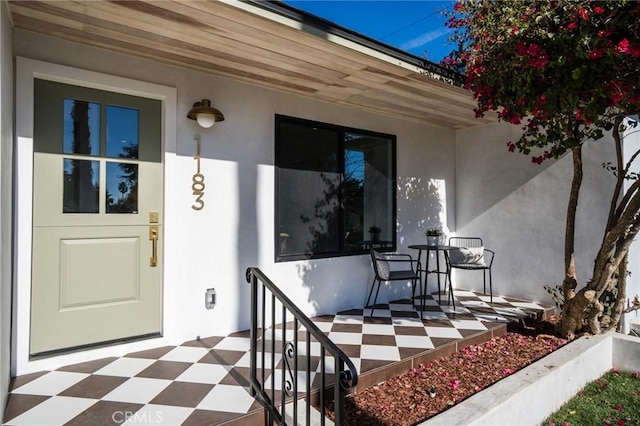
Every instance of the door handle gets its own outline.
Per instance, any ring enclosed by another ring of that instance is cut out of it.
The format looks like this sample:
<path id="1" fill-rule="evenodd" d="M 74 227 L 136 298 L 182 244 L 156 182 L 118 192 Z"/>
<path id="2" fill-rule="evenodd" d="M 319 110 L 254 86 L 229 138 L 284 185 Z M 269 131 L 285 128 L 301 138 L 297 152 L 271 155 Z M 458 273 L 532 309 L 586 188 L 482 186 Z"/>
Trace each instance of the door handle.
<path id="1" fill-rule="evenodd" d="M 149 239 L 152 244 L 152 254 L 150 260 L 150 267 L 156 267 L 158 262 L 157 259 L 159 231 L 158 225 L 149 225 Z"/>

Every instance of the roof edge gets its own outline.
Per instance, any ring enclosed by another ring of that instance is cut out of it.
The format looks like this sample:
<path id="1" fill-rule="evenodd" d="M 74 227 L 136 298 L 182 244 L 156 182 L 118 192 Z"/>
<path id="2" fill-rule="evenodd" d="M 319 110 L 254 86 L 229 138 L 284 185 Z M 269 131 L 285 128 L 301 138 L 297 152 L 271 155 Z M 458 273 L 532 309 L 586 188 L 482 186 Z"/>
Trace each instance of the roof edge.
<path id="1" fill-rule="evenodd" d="M 345 39 L 352 42 L 415 66 L 430 77 L 457 86 L 462 86 L 464 82 L 463 76 L 456 71 L 448 69 L 428 60 L 349 29 L 325 19 L 289 5 L 279 0 L 242 0 L 242 2 L 253 5 L 293 20 L 305 25 L 309 25 L 322 31 Z"/>

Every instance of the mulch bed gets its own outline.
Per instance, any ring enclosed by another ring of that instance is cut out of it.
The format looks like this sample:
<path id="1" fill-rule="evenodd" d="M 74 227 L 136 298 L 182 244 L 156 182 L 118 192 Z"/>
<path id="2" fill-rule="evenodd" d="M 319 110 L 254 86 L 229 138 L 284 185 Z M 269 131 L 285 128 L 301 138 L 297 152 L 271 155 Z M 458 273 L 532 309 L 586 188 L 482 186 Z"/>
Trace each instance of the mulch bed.
<path id="1" fill-rule="evenodd" d="M 553 324 L 549 323 L 522 324 L 511 327 L 512 331 L 503 336 L 491 340 L 483 344 L 468 346 L 457 353 L 420 366 L 389 380 L 348 396 L 345 401 L 346 411 L 346 426 L 407 426 L 419 423 L 449 408 L 507 376 L 541 358 L 565 344 L 565 340 L 547 333 L 553 331 Z M 330 418 L 333 414 L 333 405 L 329 403 Z"/>

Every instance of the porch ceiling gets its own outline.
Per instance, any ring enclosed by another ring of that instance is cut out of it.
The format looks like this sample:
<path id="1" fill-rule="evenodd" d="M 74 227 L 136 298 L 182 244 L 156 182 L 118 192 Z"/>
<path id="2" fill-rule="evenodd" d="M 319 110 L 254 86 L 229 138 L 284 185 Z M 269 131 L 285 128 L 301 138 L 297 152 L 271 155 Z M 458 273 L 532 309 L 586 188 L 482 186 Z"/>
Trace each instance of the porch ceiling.
<path id="1" fill-rule="evenodd" d="M 236 2 L 232 0 L 206 1 L 69 1 L 9 0 L 9 9 L 15 27 L 77 42 L 206 72 L 257 85 L 378 113 L 453 129 L 472 127 L 496 121 L 492 118 L 476 119 L 473 112 L 475 103 L 468 91 L 435 79 L 424 73 L 411 55 L 394 54 L 368 39 L 344 32 L 325 21 L 312 19 L 309 15 L 282 12 L 275 6 Z"/>

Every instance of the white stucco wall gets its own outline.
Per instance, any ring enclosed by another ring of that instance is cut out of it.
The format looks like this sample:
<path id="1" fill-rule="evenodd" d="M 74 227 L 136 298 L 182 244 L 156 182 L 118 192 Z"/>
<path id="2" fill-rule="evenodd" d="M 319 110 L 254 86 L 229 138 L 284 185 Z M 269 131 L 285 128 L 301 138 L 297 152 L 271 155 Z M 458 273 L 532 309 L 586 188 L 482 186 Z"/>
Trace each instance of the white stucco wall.
<path id="1" fill-rule="evenodd" d="M 11 211 L 13 207 L 11 199 L 12 195 L 12 158 L 13 136 L 13 66 L 11 25 L 6 0 L 1 0 L 0 5 L 0 201 L 0 344 L 0 413 L 3 413 L 6 402 L 10 378 L 10 347 L 11 306 L 12 294 L 11 288 L 12 252 Z"/>
<path id="2" fill-rule="evenodd" d="M 519 126 L 501 123 L 471 130 L 459 131 L 457 135 L 457 199 L 456 234 L 461 235 L 474 235 L 483 237 L 486 246 L 496 252 L 493 268 L 494 294 L 515 296 L 538 301 L 552 302 L 543 288 L 545 284 L 560 285 L 564 276 L 564 239 L 566 210 L 572 173 L 571 155 L 539 165 L 533 164 L 530 158 L 521 154 L 508 152 L 506 143 L 519 138 Z M 576 225 L 576 253 L 577 271 L 581 286 L 590 278 L 594 259 L 602 237 L 614 182 L 613 177 L 601 167 L 601 163 L 614 160 L 613 146 L 606 139 L 586 144 L 584 150 L 584 179 L 579 201 Z M 482 289 L 482 278 L 479 273 L 458 273 L 457 285 L 466 288 Z"/>
<path id="3" fill-rule="evenodd" d="M 14 34 L 15 55 L 155 84 L 176 89 L 176 131 L 165 139 L 165 199 L 164 272 L 165 302 L 164 343 L 174 344 L 200 336 L 218 335 L 249 328 L 249 286 L 243 277 L 247 266 L 258 266 L 309 315 L 328 313 L 363 305 L 372 277 L 369 256 L 357 256 L 309 261 L 274 263 L 274 114 L 281 114 L 396 135 L 398 191 L 397 235 L 399 251 L 408 252 L 407 245 L 424 242 L 424 228 L 439 224 L 452 228 L 455 196 L 455 132 L 413 123 L 232 81 L 201 72 L 195 72 L 17 30 Z M 25 353 L 13 367 L 18 374 L 63 363 L 76 362 L 88 357 L 103 356 L 159 344 L 152 341 L 138 344 L 27 363 Z M 225 120 L 205 132 L 185 116 L 193 102 L 210 97 L 213 105 L 224 113 Z M 195 170 L 195 134 L 202 136 L 201 171 L 206 177 L 205 208 L 199 212 L 192 210 L 191 178 Z M 204 291 L 211 286 L 217 290 L 218 304 L 214 310 L 204 309 Z M 380 292 L 379 301 L 410 295 L 409 287 Z M 30 212 L 20 212 L 22 226 L 28 229 Z M 29 283 L 23 279 L 16 284 L 23 293 L 28 290 Z M 28 298 L 23 298 L 17 309 L 28 310 Z M 21 153 L 19 161 L 29 161 L 29 153 Z M 21 268 L 26 271 L 30 264 L 21 259 Z M 24 328 L 18 333 L 24 341 L 27 333 Z"/>
<path id="4" fill-rule="evenodd" d="M 631 274 L 627 280 L 627 296 L 630 302 L 637 294 L 640 298 L 640 243 L 637 237 L 629 250 L 629 261 L 628 268 Z M 625 162 L 628 162 L 634 154 L 640 150 L 640 126 L 635 128 L 628 127 L 624 135 L 624 156 Z M 623 331 L 628 334 L 629 328 L 628 322 L 633 319 L 636 323 L 640 321 L 640 311 L 635 311 L 624 316 L 625 323 Z M 640 175 L 640 161 L 637 157 L 633 162 L 632 171 Z M 628 188 L 634 181 L 627 181 L 624 188 Z M 637 121 L 638 116 L 635 117 Z"/>

